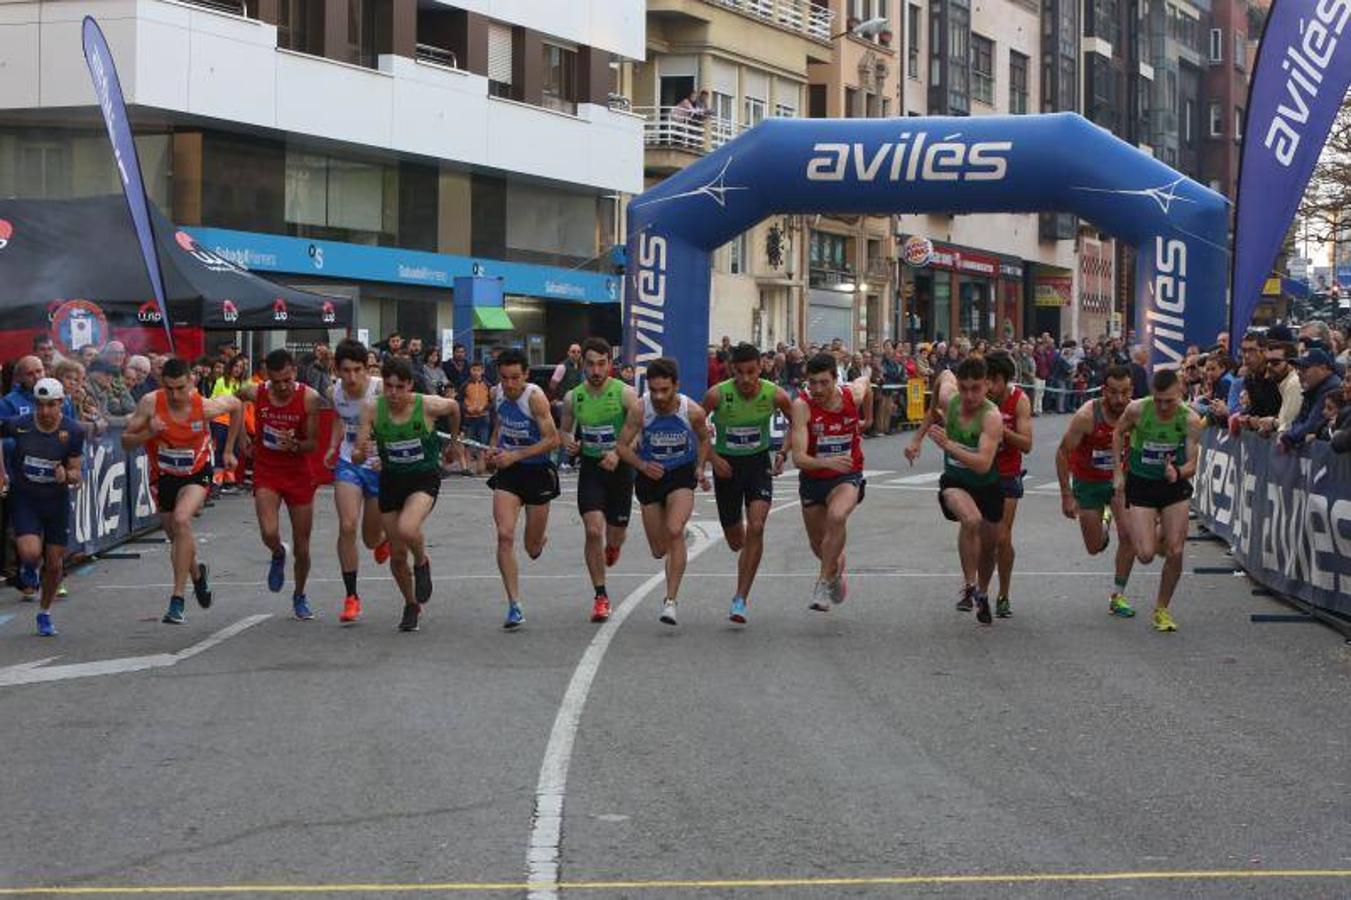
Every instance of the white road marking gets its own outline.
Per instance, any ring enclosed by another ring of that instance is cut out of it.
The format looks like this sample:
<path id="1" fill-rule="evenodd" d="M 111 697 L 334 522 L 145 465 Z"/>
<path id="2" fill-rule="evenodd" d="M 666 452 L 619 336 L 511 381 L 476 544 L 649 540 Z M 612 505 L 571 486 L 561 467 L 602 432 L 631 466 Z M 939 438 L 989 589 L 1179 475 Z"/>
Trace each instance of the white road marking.
<path id="1" fill-rule="evenodd" d="M 878 486 L 901 485 L 925 485 L 937 483 L 941 477 L 942 472 L 930 472 L 899 477 L 888 481 Z"/>
<path id="2" fill-rule="evenodd" d="M 535 794 L 534 812 L 527 854 L 527 881 L 534 886 L 529 893 L 530 900 L 554 900 L 558 895 L 561 835 L 567 780 L 574 742 L 581 715 L 600 664 L 616 632 L 652 589 L 664 581 L 664 572 L 658 572 L 645 581 L 622 601 L 591 641 L 573 673 L 555 719 L 541 766 Z M 719 540 L 700 526 L 699 536 L 688 550 L 688 560 L 692 561 Z M 798 500 L 771 509 L 770 514 L 798 505 Z"/>
<path id="3" fill-rule="evenodd" d="M 242 619 L 218 631 L 196 644 L 177 652 L 96 661 L 58 666 L 44 666 L 59 657 L 50 657 L 0 669 L 0 687 L 12 686 L 124 673 L 156 668 L 171 667 L 211 648 L 270 617 L 270 614 L 257 614 Z"/>

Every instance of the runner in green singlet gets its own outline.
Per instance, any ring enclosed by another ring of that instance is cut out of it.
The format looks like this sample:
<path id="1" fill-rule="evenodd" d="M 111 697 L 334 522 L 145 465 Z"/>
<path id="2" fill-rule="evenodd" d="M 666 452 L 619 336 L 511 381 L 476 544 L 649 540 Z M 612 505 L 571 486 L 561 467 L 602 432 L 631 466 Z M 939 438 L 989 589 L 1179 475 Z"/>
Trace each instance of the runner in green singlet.
<path id="1" fill-rule="evenodd" d="M 590 337 L 582 345 L 584 381 L 567 394 L 563 404 L 561 434 L 564 447 L 569 454 L 580 455 L 577 504 L 585 529 L 584 556 L 595 594 L 591 620 L 599 623 L 609 620 L 611 609 L 605 581 L 605 569 L 618 561 L 631 515 L 634 479 L 633 468 L 621 461 L 614 448 L 629 410 L 638 405 L 638 398 L 633 388 L 611 376 L 611 347 L 603 338 Z"/>
<path id="2" fill-rule="evenodd" d="M 385 532 L 391 545 L 390 570 L 405 601 L 400 631 L 418 631 L 421 608 L 430 598 L 432 591 L 430 562 L 426 552 L 423 525 L 435 504 L 441 481 L 440 464 L 441 446 L 435 423 L 438 418 L 449 417 L 453 434 L 459 429 L 459 405 L 452 399 L 415 393 L 413 372 L 409 360 L 393 356 L 382 367 L 383 393 L 363 405 L 357 440 L 350 456 L 357 466 L 378 453 L 381 469 L 378 502 Z"/>
<path id="3" fill-rule="evenodd" d="M 759 349 L 746 342 L 733 348 L 730 361 L 734 377 L 709 388 L 701 404 L 716 426 L 714 447 L 711 458 L 719 519 L 729 548 L 738 554 L 737 584 L 728 619 L 741 625 L 746 622 L 749 594 L 763 554 L 764 530 L 773 496 L 773 477 L 781 474 L 791 443 L 791 434 L 771 461 L 770 426 L 776 409 L 791 421 L 792 403 L 785 390 L 762 378 Z"/>
<path id="4" fill-rule="evenodd" d="M 1153 619 L 1153 628 L 1164 633 L 1178 630 L 1169 608 L 1181 571 L 1188 526 L 1191 481 L 1199 462 L 1199 437 L 1202 420 L 1181 400 L 1183 387 L 1175 370 L 1165 369 L 1154 373 L 1150 396 L 1130 403 L 1120 418 L 1113 434 L 1113 458 L 1120 458 L 1128 443 L 1130 449 L 1127 470 L 1114 472 L 1114 488 L 1127 504 L 1127 522 L 1138 561 L 1147 565 L 1158 555 L 1165 557 Z"/>

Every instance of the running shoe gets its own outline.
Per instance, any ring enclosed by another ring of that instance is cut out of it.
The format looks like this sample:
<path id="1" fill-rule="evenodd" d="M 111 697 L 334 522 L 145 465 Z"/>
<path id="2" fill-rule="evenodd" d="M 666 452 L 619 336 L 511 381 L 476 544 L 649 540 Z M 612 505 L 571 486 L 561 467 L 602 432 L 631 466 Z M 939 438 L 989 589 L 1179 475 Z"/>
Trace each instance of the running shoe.
<path id="1" fill-rule="evenodd" d="M 967 585 L 963 588 L 961 597 L 957 602 L 955 607 L 958 612 L 970 612 L 974 606 L 974 601 L 977 590 L 975 585 Z"/>
<path id="2" fill-rule="evenodd" d="M 836 577 L 830 586 L 830 599 L 832 603 L 837 605 L 844 602 L 848 593 L 846 576 L 845 572 L 846 564 L 845 556 L 842 554 L 840 558 L 839 569 Z"/>
<path id="3" fill-rule="evenodd" d="M 515 629 L 523 625 L 525 620 L 523 612 L 519 603 L 515 601 L 509 601 L 506 617 L 503 626 L 504 629 L 511 630 Z"/>
<path id="4" fill-rule="evenodd" d="M 987 625 L 991 624 L 993 620 L 988 596 L 983 593 L 975 593 L 974 601 L 976 612 L 976 619 L 980 624 Z"/>
<path id="5" fill-rule="evenodd" d="M 293 612 L 296 619 L 303 621 L 311 620 L 315 618 L 314 614 L 308 605 L 307 598 L 305 594 L 297 594 L 293 596 Z"/>
<path id="6" fill-rule="evenodd" d="M 607 545 L 605 549 L 605 563 L 607 567 L 613 567 L 617 562 L 620 557 L 621 550 L 620 546 Z"/>
<path id="7" fill-rule="evenodd" d="M 1156 607 L 1153 616 L 1153 626 L 1156 631 L 1163 632 L 1174 632 L 1178 630 L 1178 626 L 1171 616 L 1170 612 L 1167 608 L 1161 607 Z"/>
<path id="8" fill-rule="evenodd" d="M 339 618 L 340 623 L 349 624 L 355 622 L 361 616 L 361 605 L 359 597 L 352 593 L 345 598 L 342 612 Z"/>
<path id="9" fill-rule="evenodd" d="M 429 557 L 420 565 L 413 566 L 414 586 L 414 596 L 417 604 L 424 604 L 428 602 L 433 592 Z"/>
<path id="10" fill-rule="evenodd" d="M 416 603 L 405 603 L 404 610 L 398 628 L 401 632 L 415 632 L 419 630 L 419 624 L 420 606 Z"/>
<path id="11" fill-rule="evenodd" d="M 36 615 L 37 633 L 39 636 L 46 637 L 56 636 L 57 632 L 53 624 L 49 613 L 45 612 L 40 612 Z"/>
<path id="12" fill-rule="evenodd" d="M 828 612 L 830 608 L 830 589 L 826 582 L 822 579 L 818 579 L 815 584 L 811 601 L 808 608 L 813 611 Z"/>
<path id="13" fill-rule="evenodd" d="M 18 585 L 25 595 L 25 599 L 31 600 L 35 591 L 39 585 L 39 575 L 37 567 L 26 564 L 20 564 L 18 571 Z"/>
<path id="14" fill-rule="evenodd" d="M 192 581 L 195 598 L 201 608 L 205 609 L 210 607 L 214 598 L 208 582 L 208 567 L 203 563 L 199 563 L 197 575 Z"/>
<path id="15" fill-rule="evenodd" d="M 1116 592 L 1110 596 L 1108 614 L 1124 618 L 1130 618 L 1135 616 L 1135 611 L 1124 594 Z"/>
<path id="16" fill-rule="evenodd" d="M 659 618 L 660 622 L 667 625 L 673 626 L 677 625 L 676 612 L 676 600 L 668 598 L 663 601 L 662 613 Z"/>
<path id="17" fill-rule="evenodd" d="M 62 581 L 58 586 L 55 598 L 63 600 L 69 598 L 69 592 L 64 581 Z"/>
<path id="18" fill-rule="evenodd" d="M 161 621 L 166 624 L 181 624 L 184 620 L 184 614 L 185 600 L 180 597 L 172 597 L 169 603 L 168 609 Z"/>
<path id="19" fill-rule="evenodd" d="M 284 542 L 281 546 L 281 553 L 273 555 L 270 561 L 267 577 L 267 586 L 272 593 L 280 592 L 284 584 L 286 559 L 289 554 L 289 548 Z"/>
<path id="20" fill-rule="evenodd" d="M 388 561 L 391 555 L 391 550 L 389 541 L 385 540 L 378 545 L 373 551 L 374 559 L 377 565 L 383 565 Z"/>
<path id="21" fill-rule="evenodd" d="M 1102 519 L 1104 525 L 1110 525 L 1114 517 L 1111 507 L 1109 505 L 1104 507 Z"/>
<path id="22" fill-rule="evenodd" d="M 21 593 L 21 600 L 24 602 L 34 602 L 37 598 L 36 591 L 31 588 L 24 587 L 20 589 Z"/>
<path id="23" fill-rule="evenodd" d="M 747 605 L 745 599 L 739 596 L 732 599 L 729 617 L 730 621 L 739 624 L 746 624 L 747 620 Z"/>
<path id="24" fill-rule="evenodd" d="M 1010 601 L 1008 597 L 1000 597 L 996 599 L 995 612 L 995 616 L 999 618 L 1010 618 L 1012 614 Z"/>
<path id="25" fill-rule="evenodd" d="M 597 596 L 595 599 L 591 616 L 591 622 L 600 623 L 607 621 L 610 617 L 611 613 L 611 606 L 607 595 L 602 594 Z"/>

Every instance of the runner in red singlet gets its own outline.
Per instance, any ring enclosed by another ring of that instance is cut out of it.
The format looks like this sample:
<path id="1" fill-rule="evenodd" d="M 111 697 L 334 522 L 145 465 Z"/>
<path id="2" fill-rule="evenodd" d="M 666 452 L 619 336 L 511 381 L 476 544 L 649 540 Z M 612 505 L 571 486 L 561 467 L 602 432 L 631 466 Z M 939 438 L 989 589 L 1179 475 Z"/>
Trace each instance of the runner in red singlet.
<path id="1" fill-rule="evenodd" d="M 839 386 L 835 357 L 821 352 L 806 362 L 808 393 L 792 401 L 792 454 L 799 471 L 799 492 L 804 522 L 812 549 L 821 564 L 809 609 L 828 612 L 830 605 L 842 603 L 848 594 L 844 574 L 847 519 L 864 497 L 863 456 L 860 439 L 860 410 L 868 408 L 871 390 L 866 376 Z"/>
<path id="2" fill-rule="evenodd" d="M 1017 365 L 1008 353 L 999 350 L 986 356 L 986 363 L 989 380 L 988 398 L 998 407 L 1004 428 L 1002 440 L 995 461 L 1004 498 L 1004 508 L 996 551 L 996 561 L 999 587 L 995 611 L 996 617 L 1005 618 L 1012 616 L 1009 593 L 1015 556 L 1012 535 L 1019 500 L 1023 497 L 1023 454 L 1032 451 L 1033 431 L 1030 399 L 1014 382 Z M 979 586 L 982 593 L 988 592 L 988 580 Z"/>
<path id="3" fill-rule="evenodd" d="M 268 588 L 275 593 L 283 589 L 288 546 L 280 539 L 280 504 L 286 503 L 294 545 L 294 585 L 292 601 L 294 615 L 303 621 L 314 618 L 304 593 L 311 562 L 309 545 L 313 522 L 313 499 L 317 486 L 310 471 L 307 456 L 318 444 L 319 394 L 296 381 L 296 362 L 286 349 L 276 349 L 265 358 L 267 380 L 263 385 L 247 384 L 235 393 L 239 399 L 256 404 L 257 435 L 254 450 L 254 497 L 262 541 L 272 554 L 267 579 Z"/>
<path id="4" fill-rule="evenodd" d="M 213 445 L 209 422 L 219 415 L 231 416 L 231 438 L 227 440 L 223 465 L 234 468 L 234 437 L 240 425 L 241 406 L 237 398 L 226 396 L 206 400 L 193 388 L 187 363 L 175 357 L 165 361 L 160 380 L 161 388 L 143 395 L 122 436 L 123 448 L 146 447 L 152 488 L 164 530 L 170 541 L 173 572 L 173 592 L 163 622 L 175 625 L 184 621 L 184 594 L 188 580 L 192 580 L 195 597 L 202 609 L 212 605 L 207 564 L 198 561 L 192 521 L 204 504 L 212 484 L 212 459 Z"/>

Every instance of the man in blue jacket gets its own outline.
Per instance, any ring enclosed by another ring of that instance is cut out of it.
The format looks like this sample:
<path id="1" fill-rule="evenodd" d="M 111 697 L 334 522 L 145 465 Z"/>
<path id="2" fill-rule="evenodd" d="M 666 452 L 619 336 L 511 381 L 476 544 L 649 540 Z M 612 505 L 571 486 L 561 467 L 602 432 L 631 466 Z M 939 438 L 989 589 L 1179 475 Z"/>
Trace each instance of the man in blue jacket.
<path id="1" fill-rule="evenodd" d="M 31 355 L 22 357 L 15 365 L 12 390 L 0 400 L 0 421 L 35 412 L 37 404 L 33 391 L 36 383 L 45 376 L 43 363 L 39 357 Z"/>
<path id="2" fill-rule="evenodd" d="M 1314 347 L 1294 361 L 1303 387 L 1303 401 L 1298 415 L 1289 429 L 1279 437 L 1281 448 L 1287 450 L 1300 446 L 1317 431 L 1323 422 L 1323 411 L 1324 397 L 1341 389 L 1341 379 L 1336 373 L 1335 361 L 1329 352 L 1321 347 Z"/>

